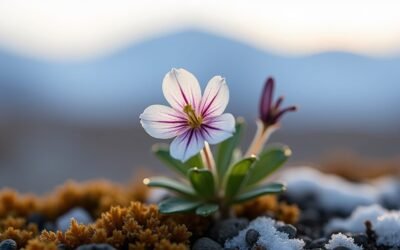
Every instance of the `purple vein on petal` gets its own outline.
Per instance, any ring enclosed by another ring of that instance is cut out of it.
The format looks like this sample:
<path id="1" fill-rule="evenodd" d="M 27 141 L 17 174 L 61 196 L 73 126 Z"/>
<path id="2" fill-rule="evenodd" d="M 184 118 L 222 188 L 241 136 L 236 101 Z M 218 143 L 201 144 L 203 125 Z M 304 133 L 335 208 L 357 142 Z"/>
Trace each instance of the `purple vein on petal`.
<path id="1" fill-rule="evenodd" d="M 173 72 L 179 88 L 181 94 L 184 99 L 184 100 L 187 106 L 189 103 L 185 94 L 183 90 L 176 74 L 176 70 L 173 71 Z"/>
<path id="2" fill-rule="evenodd" d="M 222 87 L 222 85 L 220 85 L 216 93 L 213 97 L 211 101 L 209 101 L 206 108 L 204 110 L 203 108 L 202 115 L 203 117 L 207 115 L 208 114 L 206 114 L 208 110 L 214 102 L 220 91 Z M 209 97 L 209 92 L 206 99 L 207 101 Z M 210 113 L 214 112 L 216 110 L 215 108 L 212 112 L 208 112 Z"/>

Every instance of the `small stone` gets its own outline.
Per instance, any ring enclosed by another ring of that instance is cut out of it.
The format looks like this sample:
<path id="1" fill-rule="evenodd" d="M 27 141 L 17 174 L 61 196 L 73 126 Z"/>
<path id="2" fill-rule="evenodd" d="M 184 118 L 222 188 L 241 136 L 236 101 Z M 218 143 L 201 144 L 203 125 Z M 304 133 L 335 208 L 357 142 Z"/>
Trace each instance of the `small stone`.
<path id="1" fill-rule="evenodd" d="M 323 248 L 327 241 L 327 239 L 325 238 L 321 238 L 314 240 L 310 243 L 309 248 Z"/>
<path id="2" fill-rule="evenodd" d="M 76 248 L 76 250 L 117 250 L 114 247 L 108 244 L 84 244 L 86 245 L 82 245 Z"/>
<path id="3" fill-rule="evenodd" d="M 257 230 L 253 229 L 249 229 L 246 233 L 246 234 L 245 238 L 247 243 L 251 246 L 253 246 L 257 241 L 260 236 L 260 234 Z"/>
<path id="4" fill-rule="evenodd" d="M 210 238 L 206 237 L 202 237 L 195 242 L 192 247 L 193 250 L 221 250 L 223 249 L 219 243 L 215 241 Z"/>
<path id="5" fill-rule="evenodd" d="M 1 240 L 0 246 L 0 250 L 15 250 L 17 249 L 17 245 L 15 241 L 11 239 L 7 239 L 2 241 Z"/>
<path id="6" fill-rule="evenodd" d="M 248 226 L 248 220 L 243 218 L 232 218 L 230 219 L 224 220 L 216 223 L 210 231 L 210 237 L 217 241 L 218 243 L 223 244 L 224 244 L 226 240 L 234 237 L 242 230 Z"/>
<path id="7" fill-rule="evenodd" d="M 368 238 L 366 234 L 364 233 L 356 233 L 358 234 L 354 234 L 351 236 L 354 240 L 354 243 L 357 245 L 361 246 L 365 248 L 368 246 Z"/>
<path id="8" fill-rule="evenodd" d="M 76 207 L 66 213 L 58 218 L 56 222 L 57 229 L 58 229 L 64 232 L 67 231 L 70 226 L 72 218 L 73 219 L 75 219 L 78 223 L 87 225 L 88 224 L 92 223 L 93 221 L 90 215 L 85 209 L 78 207 Z"/>
<path id="9" fill-rule="evenodd" d="M 352 250 L 350 248 L 342 246 L 337 246 L 339 247 L 336 247 L 332 250 Z"/>
<path id="10" fill-rule="evenodd" d="M 277 231 L 284 233 L 286 233 L 287 234 L 289 239 L 293 239 L 295 238 L 297 234 L 297 230 L 294 226 L 290 224 L 286 224 L 286 225 L 281 226 L 277 228 Z"/>

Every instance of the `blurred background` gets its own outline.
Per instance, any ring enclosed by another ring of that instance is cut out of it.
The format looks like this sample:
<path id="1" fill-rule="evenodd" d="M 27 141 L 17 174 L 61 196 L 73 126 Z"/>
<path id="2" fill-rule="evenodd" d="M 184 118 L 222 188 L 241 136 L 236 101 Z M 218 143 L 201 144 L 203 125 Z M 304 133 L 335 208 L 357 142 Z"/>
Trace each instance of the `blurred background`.
<path id="1" fill-rule="evenodd" d="M 244 116 L 249 124 L 244 146 L 248 143 L 254 130 L 260 92 L 267 76 L 274 76 L 277 83 L 276 95 L 286 95 L 285 104 L 299 104 L 300 111 L 284 118 L 281 129 L 270 140 L 290 145 L 294 153 L 289 165 L 321 165 L 326 158 L 354 155 L 366 161 L 372 160 L 395 161 L 400 154 L 400 4 L 396 0 L 378 4 L 374 1 L 304 1 L 299 2 L 237 1 L 119 1 L 79 0 L 59 1 L 50 0 L 24 2 L 4 0 L 0 2 L 0 186 L 16 188 L 21 191 L 43 193 L 71 178 L 81 180 L 101 177 L 121 182 L 129 180 L 142 169 L 149 171 L 165 170 L 150 152 L 151 145 L 159 141 L 148 136 L 140 126 L 138 115 L 148 106 L 155 103 L 166 104 L 161 88 L 163 76 L 173 67 L 182 67 L 196 74 L 203 88 L 213 75 L 223 75 L 227 80 L 231 96 L 228 111 L 237 116 Z"/>

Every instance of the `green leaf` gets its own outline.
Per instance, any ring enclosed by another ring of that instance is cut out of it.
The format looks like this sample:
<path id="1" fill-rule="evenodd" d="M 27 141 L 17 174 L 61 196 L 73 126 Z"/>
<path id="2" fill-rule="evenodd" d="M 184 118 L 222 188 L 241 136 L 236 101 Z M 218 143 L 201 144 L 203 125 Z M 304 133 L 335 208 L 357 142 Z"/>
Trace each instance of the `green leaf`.
<path id="1" fill-rule="evenodd" d="M 143 180 L 144 184 L 150 187 L 158 187 L 167 189 L 178 193 L 184 195 L 193 197 L 197 195 L 196 194 L 192 187 L 189 186 L 182 183 L 166 177 L 154 177 L 150 178 L 147 178 Z"/>
<path id="2" fill-rule="evenodd" d="M 201 169 L 193 168 L 189 170 L 188 176 L 193 188 L 196 192 L 196 193 L 205 198 L 210 198 L 214 196 L 215 192 L 215 187 L 214 178 L 212 174 L 209 170 L 205 169 Z"/>
<path id="3" fill-rule="evenodd" d="M 201 205 L 201 202 L 197 201 L 193 201 L 187 200 L 180 198 L 172 197 L 174 198 L 169 198 L 159 203 L 159 211 L 164 214 L 168 214 L 184 212 L 193 210 L 197 208 L 197 207 Z"/>
<path id="4" fill-rule="evenodd" d="M 205 204 L 200 206 L 195 210 L 196 214 L 201 216 L 205 216 L 205 217 L 210 215 L 218 211 L 219 207 L 217 204 Z"/>
<path id="5" fill-rule="evenodd" d="M 254 164 L 252 169 L 250 170 L 248 179 L 246 185 L 249 186 L 257 183 L 265 178 L 271 174 L 283 165 L 291 155 L 291 151 L 289 147 L 283 145 L 283 147 L 267 149 L 258 156 L 259 160 Z"/>
<path id="6" fill-rule="evenodd" d="M 240 141 L 241 136 L 243 133 L 245 122 L 243 118 L 240 117 L 236 119 L 236 130 L 233 136 L 219 144 L 217 148 L 216 166 L 218 175 L 220 180 L 222 180 L 225 174 L 232 162 L 232 156 L 235 149 L 238 145 Z"/>
<path id="7" fill-rule="evenodd" d="M 239 192 L 246 180 L 247 175 L 253 164 L 256 160 L 258 158 L 254 157 L 248 157 L 250 158 L 245 158 L 231 166 L 229 170 L 225 184 L 225 196 L 229 198 L 233 197 Z"/>
<path id="8" fill-rule="evenodd" d="M 173 158 L 170 154 L 168 145 L 162 144 L 155 144 L 152 149 L 154 153 L 162 162 L 175 171 L 176 171 L 186 177 L 189 169 L 195 167 L 199 168 L 203 168 L 203 163 L 200 154 L 198 154 L 189 159 L 188 161 L 184 163 L 178 160 Z"/>
<path id="9" fill-rule="evenodd" d="M 257 187 L 253 189 L 246 192 L 242 193 L 235 198 L 234 201 L 236 203 L 243 202 L 247 200 L 255 198 L 262 195 L 269 194 L 273 194 L 280 193 L 286 190 L 286 188 L 284 184 L 280 183 L 270 183 L 265 185 Z"/>

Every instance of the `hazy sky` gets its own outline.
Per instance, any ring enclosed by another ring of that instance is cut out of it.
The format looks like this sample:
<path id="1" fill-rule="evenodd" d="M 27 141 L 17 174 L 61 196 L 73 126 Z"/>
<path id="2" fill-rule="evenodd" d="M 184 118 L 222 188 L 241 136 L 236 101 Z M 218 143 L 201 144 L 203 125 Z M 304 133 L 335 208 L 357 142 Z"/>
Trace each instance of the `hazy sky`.
<path id="1" fill-rule="evenodd" d="M 62 58 L 90 57 L 104 54 L 131 43 L 172 31 L 187 28 L 198 28 L 235 38 L 263 49 L 292 54 L 312 53 L 328 50 L 341 50 L 377 56 L 397 54 L 400 50 L 400 2 L 395 0 L 391 1 L 352 1 L 346 0 L 326 1 L 314 0 L 292 1 L 259 1 L 207 0 L 191 1 L 185 0 L 139 1 L 125 0 L 115 1 L 93 0 L 33 0 L 29 1 L 1 0 L 0 5 L 0 47 L 7 48 L 17 52 L 41 57 Z"/>

